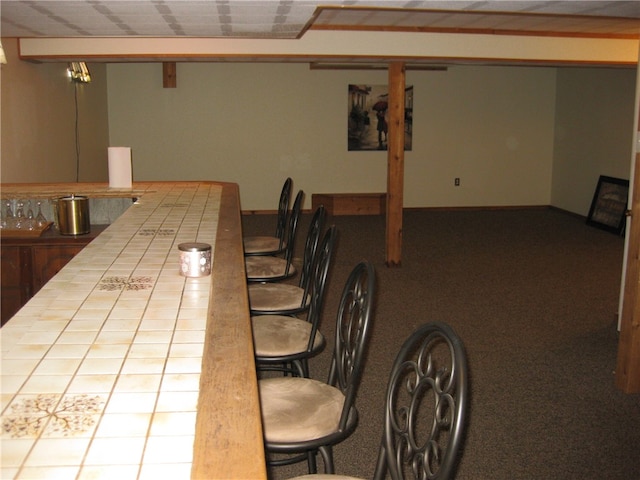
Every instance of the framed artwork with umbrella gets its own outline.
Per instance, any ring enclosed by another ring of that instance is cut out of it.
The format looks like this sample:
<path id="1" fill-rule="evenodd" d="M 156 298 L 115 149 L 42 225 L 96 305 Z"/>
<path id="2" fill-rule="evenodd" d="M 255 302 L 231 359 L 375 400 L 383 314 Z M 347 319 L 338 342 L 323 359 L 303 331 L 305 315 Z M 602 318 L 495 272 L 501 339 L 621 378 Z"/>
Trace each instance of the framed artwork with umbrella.
<path id="1" fill-rule="evenodd" d="M 388 121 L 388 85 L 364 85 L 350 84 L 348 94 L 348 151 L 379 150 L 387 150 Z M 405 91 L 405 150 L 412 150 L 412 143 L 413 97 L 413 86 L 406 86 Z"/>

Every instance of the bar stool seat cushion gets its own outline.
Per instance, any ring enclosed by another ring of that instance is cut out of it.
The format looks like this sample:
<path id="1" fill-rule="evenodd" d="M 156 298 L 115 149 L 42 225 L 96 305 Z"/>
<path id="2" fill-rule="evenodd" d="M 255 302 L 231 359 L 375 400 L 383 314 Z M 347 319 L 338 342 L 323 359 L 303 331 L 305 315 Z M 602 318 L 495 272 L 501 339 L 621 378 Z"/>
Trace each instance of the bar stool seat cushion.
<path id="1" fill-rule="evenodd" d="M 336 474 L 308 474 L 304 475 L 290 478 L 287 480 L 362 480 L 361 478 L 342 475 Z"/>
<path id="2" fill-rule="evenodd" d="M 304 290 L 296 285 L 277 283 L 261 283 L 248 285 L 250 308 L 252 312 L 278 312 L 300 310 L 303 303 Z M 308 295 L 306 301 L 307 307 L 309 302 L 309 296 Z"/>
<path id="3" fill-rule="evenodd" d="M 276 277 L 293 276 L 296 272 L 296 268 L 292 263 L 288 263 L 286 259 L 278 257 L 264 256 L 249 256 L 245 258 L 245 264 L 246 274 L 248 278 L 262 278 L 266 279 Z M 289 268 L 287 273 L 287 267 Z"/>
<path id="4" fill-rule="evenodd" d="M 306 352 L 307 350 L 312 328 L 312 323 L 295 317 L 278 315 L 264 315 L 252 317 L 252 324 L 255 354 L 259 357 L 274 357 L 299 354 Z M 312 351 L 320 350 L 324 345 L 325 340 L 320 332 L 316 331 Z"/>
<path id="5" fill-rule="evenodd" d="M 265 440 L 270 443 L 304 442 L 315 440 L 329 436 L 337 431 L 344 402 L 344 395 L 339 389 L 320 381 L 308 378 L 294 377 L 278 377 L 259 380 L 259 387 Z"/>
<path id="6" fill-rule="evenodd" d="M 270 236 L 252 236 L 250 237 L 245 237 L 243 240 L 244 249 L 245 253 L 249 254 L 257 252 L 278 252 L 282 250 L 281 245 L 281 241 L 278 237 Z"/>

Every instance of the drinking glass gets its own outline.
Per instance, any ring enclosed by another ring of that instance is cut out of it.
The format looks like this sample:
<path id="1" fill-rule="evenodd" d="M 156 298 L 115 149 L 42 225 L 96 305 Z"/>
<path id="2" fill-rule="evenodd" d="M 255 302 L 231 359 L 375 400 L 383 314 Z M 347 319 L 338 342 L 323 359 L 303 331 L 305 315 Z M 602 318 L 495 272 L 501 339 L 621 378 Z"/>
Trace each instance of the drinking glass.
<path id="1" fill-rule="evenodd" d="M 21 229 L 25 227 L 25 220 L 26 220 L 24 212 L 24 203 L 22 200 L 18 200 L 16 205 L 15 224 L 15 228 L 17 229 Z"/>
<path id="2" fill-rule="evenodd" d="M 44 227 L 47 223 L 47 219 L 45 217 L 42 212 L 41 207 L 42 202 L 41 201 L 37 201 L 37 213 L 35 221 L 36 221 L 36 225 L 39 229 L 40 228 Z"/>
<path id="3" fill-rule="evenodd" d="M 5 207 L 2 212 L 2 216 L 1 227 L 4 228 L 14 228 L 15 224 L 15 221 L 12 206 L 11 200 L 4 200 Z"/>
<path id="4" fill-rule="evenodd" d="M 35 217 L 33 212 L 31 200 L 28 200 L 27 205 L 27 212 L 26 216 L 25 227 L 29 230 L 34 230 L 36 225 Z"/>

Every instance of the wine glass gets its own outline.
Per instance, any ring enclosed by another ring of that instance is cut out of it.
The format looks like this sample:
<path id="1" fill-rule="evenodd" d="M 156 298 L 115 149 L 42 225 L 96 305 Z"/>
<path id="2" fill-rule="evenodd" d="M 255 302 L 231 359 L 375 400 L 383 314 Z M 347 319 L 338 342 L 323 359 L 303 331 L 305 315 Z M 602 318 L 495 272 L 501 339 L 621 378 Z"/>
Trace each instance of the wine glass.
<path id="1" fill-rule="evenodd" d="M 5 207 L 2 212 L 2 216 L 1 227 L 4 228 L 14 228 L 15 224 L 15 221 L 12 207 L 11 200 L 5 200 L 4 203 Z"/>
<path id="2" fill-rule="evenodd" d="M 16 229 L 20 229 L 24 228 L 25 224 L 24 203 L 24 201 L 20 200 L 18 200 L 16 206 L 15 223 L 15 227 Z"/>
<path id="3" fill-rule="evenodd" d="M 37 202 L 37 213 L 35 221 L 38 228 L 42 228 L 43 227 L 48 223 L 46 218 L 45 217 L 42 212 L 41 207 L 42 202 L 39 199 Z"/>
<path id="4" fill-rule="evenodd" d="M 34 230 L 36 223 L 35 218 L 32 207 L 32 203 L 31 200 L 28 200 L 27 205 L 27 209 L 26 220 L 25 225 L 28 230 Z"/>

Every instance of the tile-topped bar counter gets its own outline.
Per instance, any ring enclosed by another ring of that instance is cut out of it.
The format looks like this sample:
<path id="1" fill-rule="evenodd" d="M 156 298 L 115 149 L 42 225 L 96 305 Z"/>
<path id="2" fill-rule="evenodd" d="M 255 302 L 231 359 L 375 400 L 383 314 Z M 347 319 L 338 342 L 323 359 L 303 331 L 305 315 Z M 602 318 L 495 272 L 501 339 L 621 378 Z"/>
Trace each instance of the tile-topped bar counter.
<path id="1" fill-rule="evenodd" d="M 71 192 L 92 197 L 129 196 L 139 200 L 66 265 L 0 330 L 2 387 L 1 479 L 257 479 L 266 478 L 263 442 L 244 268 L 238 188 L 235 184 L 205 182 L 134 183 L 133 190 L 112 190 L 105 184 L 30 185 L 2 185 L 3 198 L 15 192 L 24 198 Z M 187 279 L 178 274 L 178 243 L 194 241 L 210 243 L 213 247 L 212 276 Z"/>

